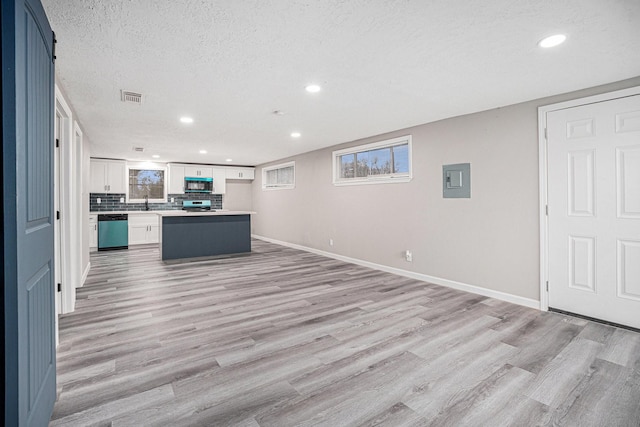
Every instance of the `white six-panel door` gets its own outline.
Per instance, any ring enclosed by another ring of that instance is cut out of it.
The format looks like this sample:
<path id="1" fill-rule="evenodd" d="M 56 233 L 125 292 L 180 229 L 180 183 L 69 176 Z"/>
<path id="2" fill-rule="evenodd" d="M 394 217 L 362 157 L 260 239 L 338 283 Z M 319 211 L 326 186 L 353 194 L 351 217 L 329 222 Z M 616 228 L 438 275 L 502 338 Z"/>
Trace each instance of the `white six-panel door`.
<path id="1" fill-rule="evenodd" d="M 640 94 L 617 99 L 547 112 L 548 192 L 549 215 L 548 224 L 549 307 L 634 327 L 640 329 Z"/>

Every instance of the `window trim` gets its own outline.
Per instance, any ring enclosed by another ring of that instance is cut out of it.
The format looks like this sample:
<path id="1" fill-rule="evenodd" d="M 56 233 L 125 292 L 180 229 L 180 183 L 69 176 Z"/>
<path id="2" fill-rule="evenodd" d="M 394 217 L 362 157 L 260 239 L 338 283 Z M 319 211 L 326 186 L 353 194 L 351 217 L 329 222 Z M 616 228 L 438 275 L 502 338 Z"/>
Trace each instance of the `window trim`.
<path id="1" fill-rule="evenodd" d="M 126 183 L 125 187 L 126 191 L 126 203 L 143 203 L 147 200 L 143 199 L 134 199 L 130 198 L 130 187 L 129 178 L 131 169 L 138 170 L 162 170 L 164 173 L 163 198 L 148 199 L 148 203 L 167 203 L 168 199 L 168 174 L 167 167 L 162 165 L 143 163 L 127 163 L 126 168 Z"/>
<path id="2" fill-rule="evenodd" d="M 378 184 L 407 182 L 411 181 L 413 176 L 412 163 L 412 135 L 405 135 L 403 136 L 376 142 L 350 147 L 332 152 L 332 170 L 333 176 L 332 181 L 335 186 L 355 185 Z M 366 177 L 340 178 L 340 157 L 349 154 L 355 154 L 362 152 L 383 148 L 388 148 L 404 144 L 408 144 L 408 173 L 392 174 L 376 176 L 372 175 Z"/>
<path id="3" fill-rule="evenodd" d="M 262 168 L 262 191 L 279 190 L 287 190 L 295 188 L 295 182 L 296 172 L 295 161 L 288 162 Z M 267 181 L 266 177 L 268 171 L 286 168 L 293 167 L 293 182 L 290 184 L 270 186 L 267 186 Z"/>

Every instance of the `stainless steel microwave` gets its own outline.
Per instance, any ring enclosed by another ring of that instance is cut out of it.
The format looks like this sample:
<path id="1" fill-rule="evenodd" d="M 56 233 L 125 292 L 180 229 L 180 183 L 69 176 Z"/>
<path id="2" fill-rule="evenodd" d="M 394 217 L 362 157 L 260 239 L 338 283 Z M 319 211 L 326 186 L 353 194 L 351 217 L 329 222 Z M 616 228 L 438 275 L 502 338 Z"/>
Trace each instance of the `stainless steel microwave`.
<path id="1" fill-rule="evenodd" d="M 185 182 L 184 189 L 185 193 L 211 193 L 213 189 L 213 178 L 195 177 L 185 177 Z"/>

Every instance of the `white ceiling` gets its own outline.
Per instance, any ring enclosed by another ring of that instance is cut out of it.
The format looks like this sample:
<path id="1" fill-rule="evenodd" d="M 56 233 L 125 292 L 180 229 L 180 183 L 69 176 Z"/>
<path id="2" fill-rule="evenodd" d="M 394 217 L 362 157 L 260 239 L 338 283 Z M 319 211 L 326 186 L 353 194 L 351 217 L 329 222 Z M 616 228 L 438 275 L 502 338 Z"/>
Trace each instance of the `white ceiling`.
<path id="1" fill-rule="evenodd" d="M 153 153 L 161 156 L 159 160 L 224 164 L 229 157 L 234 164 L 255 165 L 312 150 L 415 125 L 620 80 L 640 75 L 640 0 L 351 0 L 224 0 L 42 0 L 58 40 L 56 72 L 90 140 L 92 156 L 148 160 Z M 545 51 L 535 45 L 543 37 L 560 32 L 569 36 L 565 44 Z M 120 102 L 120 89 L 144 93 L 143 106 Z M 309 95 L 303 87 L 312 82 L 322 85 L 322 92 Z M 194 123 L 186 126 L 178 121 L 183 114 L 194 118 Z M 297 140 L 289 136 L 294 130 L 303 133 Z M 133 153 L 133 147 L 145 147 L 144 153 Z M 273 110 L 283 110 L 284 116 L 273 115 Z"/>

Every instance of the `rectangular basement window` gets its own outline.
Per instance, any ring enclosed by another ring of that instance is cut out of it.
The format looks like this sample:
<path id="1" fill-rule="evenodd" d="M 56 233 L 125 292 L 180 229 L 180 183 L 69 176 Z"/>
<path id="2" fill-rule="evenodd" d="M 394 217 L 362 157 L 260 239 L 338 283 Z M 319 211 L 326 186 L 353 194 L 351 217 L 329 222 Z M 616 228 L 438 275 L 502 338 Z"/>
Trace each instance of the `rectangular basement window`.
<path id="1" fill-rule="evenodd" d="M 411 135 L 349 148 L 333 152 L 333 185 L 375 184 L 376 183 L 407 182 L 411 180 L 412 176 L 411 147 Z"/>
<path id="2" fill-rule="evenodd" d="M 295 188 L 295 161 L 282 164 L 266 167 L 262 169 L 262 186 L 263 190 L 291 189 Z"/>

